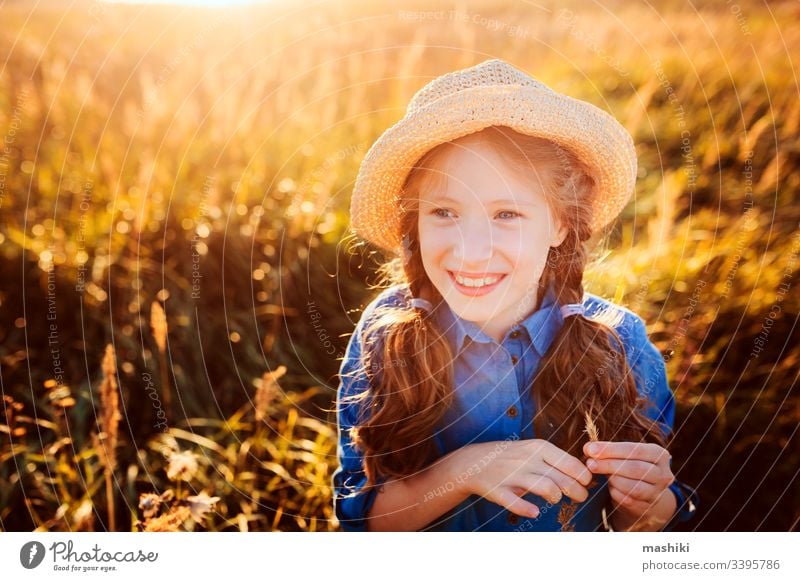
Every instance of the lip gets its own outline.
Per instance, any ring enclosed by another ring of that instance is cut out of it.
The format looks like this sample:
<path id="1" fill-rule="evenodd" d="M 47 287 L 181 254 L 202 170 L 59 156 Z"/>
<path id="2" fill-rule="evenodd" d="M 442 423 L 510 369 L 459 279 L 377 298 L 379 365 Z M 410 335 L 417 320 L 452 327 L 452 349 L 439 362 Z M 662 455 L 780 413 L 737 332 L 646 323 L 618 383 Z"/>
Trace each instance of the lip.
<path id="1" fill-rule="evenodd" d="M 503 276 L 507 273 L 496 272 L 476 273 L 478 274 L 472 273 L 468 273 L 457 271 L 447 271 L 450 273 L 456 275 L 460 275 L 464 277 L 471 278 L 481 278 L 495 276 Z"/>
<path id="2" fill-rule="evenodd" d="M 462 285 L 456 280 L 454 271 L 448 271 L 448 273 L 454 286 L 464 295 L 473 297 L 486 295 L 491 292 L 504 281 L 507 275 L 502 273 L 488 274 L 477 276 L 472 275 L 468 278 L 482 278 L 488 276 L 501 276 L 494 284 L 481 287 L 469 287 Z M 464 276 L 461 272 L 457 274 Z"/>

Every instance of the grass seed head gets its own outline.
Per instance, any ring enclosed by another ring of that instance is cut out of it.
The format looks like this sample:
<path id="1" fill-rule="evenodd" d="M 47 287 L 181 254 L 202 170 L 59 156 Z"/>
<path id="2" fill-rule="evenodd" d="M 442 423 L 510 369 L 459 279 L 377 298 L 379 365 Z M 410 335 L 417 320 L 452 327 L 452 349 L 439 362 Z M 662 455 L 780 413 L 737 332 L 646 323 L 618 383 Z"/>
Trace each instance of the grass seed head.
<path id="1" fill-rule="evenodd" d="M 166 345 L 168 329 L 166 316 L 163 309 L 158 301 L 153 301 L 151 308 L 151 326 L 154 338 L 161 353 L 164 353 L 166 349 Z"/>

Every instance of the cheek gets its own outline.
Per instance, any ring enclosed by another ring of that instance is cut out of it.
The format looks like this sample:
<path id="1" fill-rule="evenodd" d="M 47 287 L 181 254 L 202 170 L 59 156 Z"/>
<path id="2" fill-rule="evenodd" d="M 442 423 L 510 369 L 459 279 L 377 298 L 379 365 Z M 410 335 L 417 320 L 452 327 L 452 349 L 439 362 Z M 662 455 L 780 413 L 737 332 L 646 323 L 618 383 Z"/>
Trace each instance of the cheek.
<path id="1" fill-rule="evenodd" d="M 434 256 L 442 252 L 447 248 L 449 239 L 441 229 L 426 228 L 422 225 L 419 230 L 419 240 L 420 250 L 424 258 Z"/>
<path id="2" fill-rule="evenodd" d="M 441 242 L 438 237 L 422 230 L 419 231 L 419 253 L 423 267 L 427 275 L 434 280 L 436 271 L 436 264 L 440 262 L 440 258 L 442 254 L 441 246 Z"/>
<path id="3" fill-rule="evenodd" d="M 534 275 L 537 279 L 544 270 L 550 249 L 546 232 L 546 226 L 542 231 L 538 231 L 532 227 L 528 231 L 517 234 L 514 238 L 513 245 L 508 245 L 509 251 L 508 255 L 516 266 L 515 271 L 527 279 Z"/>

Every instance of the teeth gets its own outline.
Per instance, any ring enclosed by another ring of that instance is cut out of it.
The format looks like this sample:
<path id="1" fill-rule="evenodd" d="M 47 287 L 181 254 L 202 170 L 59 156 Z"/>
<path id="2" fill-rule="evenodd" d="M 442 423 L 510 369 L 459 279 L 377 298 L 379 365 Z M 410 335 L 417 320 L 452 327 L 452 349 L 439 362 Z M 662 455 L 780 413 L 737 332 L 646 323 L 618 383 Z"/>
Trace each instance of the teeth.
<path id="1" fill-rule="evenodd" d="M 465 278 L 461 276 L 456 274 L 455 277 L 458 283 L 470 287 L 480 287 L 493 284 L 497 282 L 501 277 L 497 276 L 480 278 Z"/>

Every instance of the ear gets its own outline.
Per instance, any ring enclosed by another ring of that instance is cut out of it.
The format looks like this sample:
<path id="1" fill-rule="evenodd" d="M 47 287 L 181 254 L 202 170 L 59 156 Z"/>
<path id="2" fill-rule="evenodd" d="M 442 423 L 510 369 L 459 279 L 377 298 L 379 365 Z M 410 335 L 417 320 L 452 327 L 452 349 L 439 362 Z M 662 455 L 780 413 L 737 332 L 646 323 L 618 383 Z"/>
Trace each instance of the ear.
<path id="1" fill-rule="evenodd" d="M 561 221 L 556 218 L 554 219 L 555 225 L 555 229 L 552 236 L 551 241 L 551 247 L 555 247 L 561 245 L 567 236 L 568 230 L 566 225 L 561 223 Z"/>

